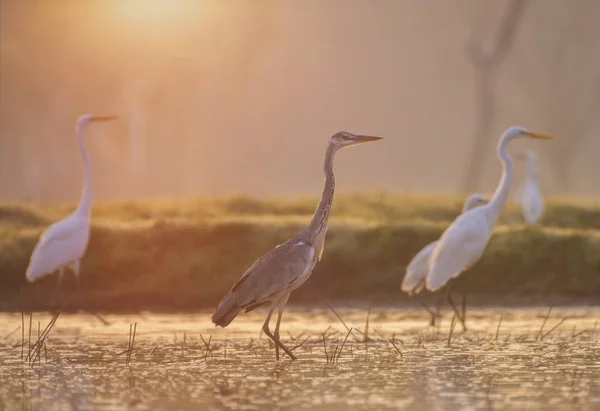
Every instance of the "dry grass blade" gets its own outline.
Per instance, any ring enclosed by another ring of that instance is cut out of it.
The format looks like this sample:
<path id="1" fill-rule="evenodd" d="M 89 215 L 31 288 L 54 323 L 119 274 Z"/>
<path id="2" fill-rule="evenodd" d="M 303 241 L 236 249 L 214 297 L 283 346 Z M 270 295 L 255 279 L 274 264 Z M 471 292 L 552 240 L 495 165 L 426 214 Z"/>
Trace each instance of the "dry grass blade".
<path id="1" fill-rule="evenodd" d="M 369 304 L 367 316 L 365 326 L 364 336 L 364 340 L 365 344 L 367 342 L 369 338 L 368 336 L 369 328 L 369 324 L 371 309 L 371 304 Z"/>
<path id="2" fill-rule="evenodd" d="M 398 353 L 400 354 L 401 358 L 403 358 L 403 354 L 402 353 L 396 345 L 391 339 L 387 338 L 387 341 L 389 341 L 391 345 L 395 348 Z"/>
<path id="3" fill-rule="evenodd" d="M 352 327 L 348 327 L 347 323 L 345 322 L 339 314 L 328 302 L 324 301 L 324 303 L 334 314 L 343 325 L 346 329 L 348 331 L 349 331 L 353 328 Z M 352 334 L 357 341 L 360 341 L 360 339 L 353 334 Z M 365 335 L 358 330 L 354 330 L 357 331 L 363 335 Z"/>
<path id="4" fill-rule="evenodd" d="M 21 361 L 23 360 L 24 350 L 24 337 L 25 333 L 24 326 L 24 313 L 22 309 L 21 311 L 22 324 L 21 326 L 22 330 L 22 334 L 21 351 Z"/>
<path id="5" fill-rule="evenodd" d="M 137 323 L 136 321 L 134 324 L 133 330 L 133 334 L 131 339 L 131 343 L 128 351 L 127 360 L 126 364 L 129 365 L 131 360 L 131 356 L 134 348 L 135 339 L 136 335 Z"/>
<path id="6" fill-rule="evenodd" d="M 376 334 L 384 340 L 387 339 L 385 336 L 383 336 L 377 328 L 375 328 L 373 329 Z"/>
<path id="7" fill-rule="evenodd" d="M 207 357 L 210 351 L 210 346 L 212 338 L 212 335 L 210 335 L 209 338 L 208 343 L 206 343 L 206 349 L 204 359 L 207 360 Z"/>
<path id="8" fill-rule="evenodd" d="M 322 338 L 324 348 L 324 352 L 326 357 L 326 361 L 329 362 L 329 358 L 327 350 L 326 343 L 325 333 L 323 333 L 323 340 Z"/>
<path id="9" fill-rule="evenodd" d="M 32 352 L 28 356 L 30 364 L 33 367 L 37 358 L 40 357 L 41 349 L 45 341 L 59 316 L 61 312 L 60 309 L 52 319 L 47 326 L 44 331 L 38 338 L 38 339 L 32 348 Z"/>
<path id="10" fill-rule="evenodd" d="M 455 312 L 452 318 L 451 324 L 447 341 L 447 346 L 449 347 L 451 343 L 451 340 L 455 326 L 456 320 L 456 312 Z"/>
<path id="11" fill-rule="evenodd" d="M 536 340 L 540 340 L 539 339 L 542 333 L 544 327 L 552 310 L 552 306 L 550 306 L 545 318 L 537 335 L 536 336 Z"/>
<path id="12" fill-rule="evenodd" d="M 101 322 L 106 326 L 110 325 L 108 321 L 103 318 L 100 314 L 86 307 L 82 307 L 84 311 L 85 311 L 94 316 Z"/>
<path id="13" fill-rule="evenodd" d="M 131 355 L 134 349 L 134 347 L 136 336 L 137 322 L 135 322 L 134 325 L 134 330 L 133 335 L 131 348 L 130 353 L 130 358 L 131 360 Z"/>
<path id="14" fill-rule="evenodd" d="M 71 294 L 64 302 L 59 309 L 42 333 L 40 337 L 32 348 L 29 342 L 29 351 L 27 357 L 31 364 L 31 360 L 34 355 L 39 355 L 42 345 L 45 340 L 56 322 L 62 311 L 62 310 L 70 300 L 74 294 Z M 30 313 L 30 323 L 29 340 L 31 340 L 31 324 L 32 318 Z"/>
<path id="15" fill-rule="evenodd" d="M 347 330 L 351 329 L 348 326 L 342 318 L 337 312 L 328 302 L 324 301 L 324 303 L 333 313 L 343 325 L 346 329 Z"/>
<path id="16" fill-rule="evenodd" d="M 40 327 L 41 329 L 40 321 L 38 321 L 38 342 L 40 339 Z M 38 356 L 38 365 L 41 365 L 41 356 Z M 43 341 L 45 347 L 45 340 L 44 342 Z"/>
<path id="17" fill-rule="evenodd" d="M 152 351 L 151 351 L 149 355 L 151 355 L 157 350 L 158 346 L 158 344 L 156 344 Z"/>
<path id="18" fill-rule="evenodd" d="M 563 322 L 569 318 L 570 317 L 565 317 L 558 323 L 550 330 L 546 333 L 541 336 L 540 339 L 541 340 L 542 340 L 551 333 L 559 327 Z"/>
<path id="19" fill-rule="evenodd" d="M 28 341 L 28 352 L 27 359 L 29 360 L 31 353 L 31 336 L 32 318 L 32 313 L 30 312 L 29 326 Z"/>
<path id="20" fill-rule="evenodd" d="M 298 340 L 304 336 L 306 332 L 304 331 L 300 333 L 300 334 L 293 338 L 293 341 L 297 341 Z M 291 333 L 290 336 L 291 338 Z"/>
<path id="21" fill-rule="evenodd" d="M 495 341 L 497 341 L 498 340 L 499 332 L 503 317 L 503 314 L 501 314 L 497 328 L 495 336 Z"/>
<path id="22" fill-rule="evenodd" d="M 336 362 L 340 360 L 339 359 L 341 355 L 343 349 L 345 345 L 346 341 L 348 337 L 351 333 L 352 332 L 352 328 L 351 327 L 348 331 L 348 332 L 344 339 L 338 354 L 336 359 L 335 360 Z"/>
<path id="23" fill-rule="evenodd" d="M 130 322 L 130 331 L 129 335 L 128 346 L 126 352 L 127 353 L 126 360 L 126 364 L 125 364 L 127 367 L 129 360 L 129 353 L 131 345 L 132 337 L 133 326 Z"/>
<path id="24" fill-rule="evenodd" d="M 290 351 L 294 351 L 295 349 L 299 348 L 304 345 L 307 340 L 312 336 L 309 335 L 300 343 L 291 348 L 290 347 Z"/>
<path id="25" fill-rule="evenodd" d="M 208 344 L 204 338 L 203 338 L 202 334 L 199 334 L 201 339 L 204 344 L 206 349 L 209 349 L 209 342 Z"/>
<path id="26" fill-rule="evenodd" d="M 8 339 L 9 338 L 18 331 L 21 327 L 22 326 L 17 326 L 14 330 L 10 332 L 6 335 L 5 335 L 4 339 Z"/>

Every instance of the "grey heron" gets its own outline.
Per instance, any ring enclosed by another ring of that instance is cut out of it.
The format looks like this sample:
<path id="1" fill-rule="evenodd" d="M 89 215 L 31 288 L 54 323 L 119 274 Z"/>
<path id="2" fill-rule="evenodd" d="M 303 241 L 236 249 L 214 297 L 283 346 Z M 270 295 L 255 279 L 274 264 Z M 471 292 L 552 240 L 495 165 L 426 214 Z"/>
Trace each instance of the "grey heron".
<path id="1" fill-rule="evenodd" d="M 276 359 L 279 360 L 279 347 L 293 360 L 297 358 L 280 340 L 279 328 L 283 312 L 291 292 L 301 286 L 310 276 L 317 262 L 321 260 L 323 253 L 328 221 L 333 200 L 335 185 L 333 166 L 335 154 L 339 149 L 381 139 L 381 137 L 354 134 L 342 131 L 332 135 L 327 148 L 324 163 L 325 183 L 321 199 L 308 226 L 288 240 L 274 248 L 255 261 L 234 285 L 226 296 L 221 300 L 212 317 L 212 323 L 222 327 L 227 327 L 241 311 L 249 312 L 264 304 L 270 304 L 270 308 L 262 328 L 265 334 L 275 343 Z M 271 316 L 277 307 L 278 315 L 274 333 L 269 328 Z"/>

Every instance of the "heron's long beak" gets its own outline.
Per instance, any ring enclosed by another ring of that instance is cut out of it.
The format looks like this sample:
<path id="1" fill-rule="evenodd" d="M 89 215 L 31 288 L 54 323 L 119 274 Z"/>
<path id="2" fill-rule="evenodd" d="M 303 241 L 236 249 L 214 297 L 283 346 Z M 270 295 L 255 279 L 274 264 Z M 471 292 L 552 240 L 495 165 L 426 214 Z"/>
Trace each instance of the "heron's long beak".
<path id="1" fill-rule="evenodd" d="M 530 136 L 531 138 L 549 140 L 554 140 L 555 138 L 551 136 L 545 135 L 544 134 L 527 131 L 523 131 L 522 134 L 524 134 Z"/>
<path id="2" fill-rule="evenodd" d="M 354 140 L 356 143 L 360 143 L 372 141 L 375 141 L 383 139 L 382 137 L 371 136 L 361 135 L 356 135 L 354 139 Z"/>
<path id="3" fill-rule="evenodd" d="M 91 119 L 91 121 L 107 121 L 115 119 L 119 118 L 118 117 L 113 115 L 111 116 L 93 116 Z"/>

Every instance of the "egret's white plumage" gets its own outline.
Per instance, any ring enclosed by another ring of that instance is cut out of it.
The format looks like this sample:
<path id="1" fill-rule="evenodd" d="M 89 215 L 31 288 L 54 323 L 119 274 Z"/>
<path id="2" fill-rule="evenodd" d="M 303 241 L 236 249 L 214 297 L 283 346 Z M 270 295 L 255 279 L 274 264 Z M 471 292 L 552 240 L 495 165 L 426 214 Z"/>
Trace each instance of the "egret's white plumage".
<path id="1" fill-rule="evenodd" d="M 461 215 L 447 228 L 440 238 L 431 255 L 429 271 L 426 280 L 426 288 L 431 291 L 436 291 L 445 285 L 450 279 L 454 278 L 477 262 L 487 246 L 494 227 L 507 200 L 514 175 L 514 166 L 512 158 L 508 152 L 507 145 L 511 140 L 522 138 L 553 139 L 551 137 L 529 131 L 521 127 L 511 127 L 500 137 L 497 152 L 503 167 L 503 172 L 499 185 L 489 203 L 485 205 L 472 209 Z"/>
<path id="2" fill-rule="evenodd" d="M 89 240 L 92 199 L 91 194 L 92 189 L 90 163 L 88 154 L 85 146 L 83 133 L 85 128 L 90 122 L 112 120 L 115 116 L 94 116 L 87 114 L 79 117 L 76 127 L 80 151 L 84 161 L 85 172 L 83 192 L 77 208 L 73 213 L 63 220 L 53 224 L 44 231 L 31 255 L 29 265 L 26 272 L 26 277 L 30 283 L 59 269 L 60 280 L 66 267 L 73 266 L 74 272 L 78 277 L 80 260 L 84 254 Z"/>
<path id="3" fill-rule="evenodd" d="M 425 282 L 429 269 L 429 264 L 431 255 L 438 241 L 434 241 L 419 251 L 411 261 L 407 267 L 405 276 L 401 287 L 402 291 L 406 292 L 410 295 L 418 294 L 425 286 Z M 486 199 L 482 196 L 478 194 L 472 194 L 465 202 L 462 211 L 462 213 L 486 203 Z"/>
<path id="4" fill-rule="evenodd" d="M 539 173 L 537 165 L 537 156 L 534 151 L 530 150 L 523 153 L 526 163 L 526 174 L 525 178 L 518 187 L 516 195 L 516 200 L 521 206 L 523 215 L 526 223 L 531 224 L 537 223 L 544 213 L 545 208 L 544 201 L 539 184 Z"/>

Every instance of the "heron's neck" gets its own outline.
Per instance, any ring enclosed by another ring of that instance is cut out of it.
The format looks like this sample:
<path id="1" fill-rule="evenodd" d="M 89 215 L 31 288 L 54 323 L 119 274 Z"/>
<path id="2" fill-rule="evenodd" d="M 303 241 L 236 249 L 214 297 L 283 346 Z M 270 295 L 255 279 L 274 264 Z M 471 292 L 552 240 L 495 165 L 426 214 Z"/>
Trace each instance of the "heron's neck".
<path id="1" fill-rule="evenodd" d="M 488 204 L 484 206 L 484 207 L 490 228 L 496 223 L 507 200 L 514 176 L 514 167 L 513 160 L 507 149 L 507 145 L 510 139 L 505 136 L 500 141 L 498 147 L 498 156 L 502 164 L 502 176 L 499 184 L 493 196 Z"/>
<path id="2" fill-rule="evenodd" d="M 84 216 L 89 218 L 91 214 L 92 198 L 91 173 L 90 159 L 86 149 L 84 138 L 84 126 L 78 126 L 77 130 L 79 147 L 84 163 L 84 180 L 82 193 L 77 210 L 77 212 Z"/>
<path id="3" fill-rule="evenodd" d="M 335 181 L 333 169 L 333 163 L 335 154 L 337 149 L 332 145 L 330 144 L 327 150 L 324 163 L 325 183 L 321 199 L 310 223 L 307 229 L 307 233 L 310 241 L 318 239 L 319 235 L 324 233 L 327 228 L 328 219 L 333 199 L 335 187 Z"/>

